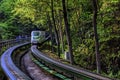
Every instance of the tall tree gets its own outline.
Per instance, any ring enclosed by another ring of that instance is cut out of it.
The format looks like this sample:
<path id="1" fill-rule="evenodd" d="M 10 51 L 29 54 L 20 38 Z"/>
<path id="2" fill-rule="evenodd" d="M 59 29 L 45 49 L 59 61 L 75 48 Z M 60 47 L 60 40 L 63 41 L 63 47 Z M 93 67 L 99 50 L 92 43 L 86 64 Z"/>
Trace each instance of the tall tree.
<path id="1" fill-rule="evenodd" d="M 59 9 L 59 20 L 58 18 L 59 22 L 58 20 L 59 24 L 59 31 L 61 43 L 62 53 L 64 53 L 64 43 L 63 38 L 64 34 L 62 33 L 65 31 L 62 31 L 62 26 L 63 28 L 62 21 L 62 13 Z"/>
<path id="2" fill-rule="evenodd" d="M 60 58 L 60 43 L 58 35 L 58 30 L 57 32 L 56 24 L 54 16 L 54 9 L 53 0 L 51 0 L 51 10 L 53 23 L 54 26 L 55 36 L 57 44 L 58 55 Z"/>
<path id="3" fill-rule="evenodd" d="M 95 44 L 95 48 L 96 58 L 97 72 L 98 73 L 100 73 L 101 68 L 100 63 L 100 58 L 99 45 L 99 41 L 97 31 L 97 11 L 98 13 L 97 8 L 97 0 L 92 0 L 93 4 L 93 26 L 94 30 Z"/>
<path id="4" fill-rule="evenodd" d="M 47 16 L 48 20 L 49 32 L 50 32 L 51 42 L 51 51 L 54 52 L 53 43 L 53 33 L 52 35 L 53 32 L 52 31 L 53 27 L 51 22 L 49 14 Z"/>
<path id="5" fill-rule="evenodd" d="M 65 0 L 62 0 L 63 11 L 64 17 L 65 28 L 67 39 L 68 47 L 70 55 L 69 54 L 70 59 L 70 63 L 73 64 L 74 64 L 73 55 L 72 45 L 72 41 L 70 35 L 70 24 L 69 26 L 67 16 L 66 5 Z"/>

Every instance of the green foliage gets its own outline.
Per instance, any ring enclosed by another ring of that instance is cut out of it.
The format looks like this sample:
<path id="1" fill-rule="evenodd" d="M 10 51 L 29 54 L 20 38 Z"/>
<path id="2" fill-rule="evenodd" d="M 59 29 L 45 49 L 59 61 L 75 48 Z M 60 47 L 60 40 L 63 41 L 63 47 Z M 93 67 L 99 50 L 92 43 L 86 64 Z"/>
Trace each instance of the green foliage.
<path id="1" fill-rule="evenodd" d="M 13 8 L 14 4 L 14 0 L 2 0 L 0 3 L 1 4 L 0 7 L 0 11 L 2 11 L 6 13 L 4 14 L 10 15 L 11 11 Z"/>
<path id="2" fill-rule="evenodd" d="M 97 23 L 98 23 L 98 32 L 99 36 L 100 48 L 102 72 L 110 76 L 111 77 L 115 77 L 117 78 L 119 74 L 119 69 L 120 63 L 119 64 L 120 57 L 119 59 L 120 45 L 119 47 L 120 42 L 120 38 L 119 33 L 120 35 L 119 20 L 119 16 L 120 18 L 119 11 L 120 11 L 119 4 L 120 1 L 118 0 L 104 0 L 102 1 L 98 1 L 100 2 L 98 7 L 99 7 Z M 76 63 L 83 67 L 88 69 L 95 70 L 95 66 L 96 64 L 95 59 L 94 44 L 94 40 L 93 36 L 94 36 L 93 32 L 92 23 L 92 15 L 91 4 L 87 4 L 90 2 L 88 0 L 86 1 L 80 2 L 81 6 L 80 5 L 76 5 L 76 7 L 78 7 L 81 9 L 74 11 L 72 11 L 69 16 L 70 16 L 70 25 L 72 25 L 71 30 L 73 42 L 74 58 Z M 75 6 L 75 5 L 73 6 L 69 6 L 74 8 Z M 77 3 L 77 0 L 75 4 L 77 4 L 79 1 Z M 86 6 L 88 7 L 83 7 Z M 83 4 L 84 3 L 86 4 Z M 82 12 L 79 12 L 80 11 Z M 76 13 L 78 14 L 75 14 Z"/>
<path id="3" fill-rule="evenodd" d="M 102 59 L 101 59 L 103 71 L 108 74 L 109 74 L 110 77 L 118 77 L 119 73 L 119 69 L 120 63 L 119 64 L 120 57 L 119 59 L 120 52 L 119 54 L 120 45 L 119 47 L 120 38 L 119 33 L 120 35 L 119 21 L 120 15 L 117 14 L 120 12 L 119 9 L 119 4 L 120 6 L 119 2 L 120 2 L 119 0 L 110 0 L 112 1 L 106 0 L 108 1 L 103 0 L 101 7 L 100 5 L 100 10 L 98 14 L 98 27 L 99 25 L 98 30 L 99 35 L 100 47 L 101 55 Z"/>
<path id="4" fill-rule="evenodd" d="M 0 23 L 1 31 L 1 33 L 0 34 L 1 34 L 3 39 L 8 39 L 15 38 L 16 35 L 18 35 L 19 31 L 17 28 L 18 27 L 15 27 L 11 26 L 6 23 Z M 8 28 L 8 26 L 9 26 L 9 27 Z"/>
<path id="5" fill-rule="evenodd" d="M 14 38 L 19 35 L 28 34 L 36 27 L 39 28 L 43 28 L 47 30 L 49 29 L 48 15 L 49 15 L 51 22 L 51 28 L 53 24 L 51 9 L 51 0 L 3 0 L 1 1 L 0 2 L 0 35 L 3 39 Z M 120 13 L 120 0 L 98 0 L 98 9 L 97 26 L 98 36 L 99 34 L 100 49 L 102 68 L 102 73 L 111 77 L 114 77 L 119 78 L 120 72 L 120 45 L 119 47 L 120 41 Z M 72 42 L 74 54 L 74 57 L 75 63 L 82 67 L 95 71 L 96 71 L 95 52 L 95 46 L 93 29 L 92 24 L 93 13 L 92 8 L 92 4 L 91 0 L 67 0 L 66 2 L 67 4 L 66 8 L 67 7 L 69 23 L 71 31 Z M 65 33 L 64 23 L 62 9 L 62 4 L 61 0 L 53 0 L 54 11 L 54 15 L 58 32 L 60 36 L 60 25 L 62 30 L 63 36 L 63 40 L 64 44 L 59 44 L 64 46 L 66 48 L 63 50 L 68 50 Z M 61 17 L 60 15 L 61 12 Z"/>
<path id="6" fill-rule="evenodd" d="M 19 16 L 20 18 L 20 22 L 21 20 L 23 24 L 25 20 L 25 19 L 29 19 L 33 24 L 39 27 L 41 27 L 38 25 L 44 25 L 46 21 L 46 16 L 47 18 L 46 13 L 50 11 L 50 6 L 48 4 L 49 1 L 45 0 L 47 1 L 32 0 L 17 0 L 15 4 L 15 6 L 13 10 L 12 11 L 13 15 L 15 16 Z"/>

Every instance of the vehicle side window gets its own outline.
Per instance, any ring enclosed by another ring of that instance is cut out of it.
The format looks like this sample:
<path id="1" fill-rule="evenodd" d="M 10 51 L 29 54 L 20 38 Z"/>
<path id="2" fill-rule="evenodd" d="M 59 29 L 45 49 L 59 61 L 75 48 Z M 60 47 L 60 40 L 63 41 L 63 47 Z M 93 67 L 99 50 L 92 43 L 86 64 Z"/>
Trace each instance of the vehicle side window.
<path id="1" fill-rule="evenodd" d="M 35 32 L 34 31 L 33 36 L 39 36 L 39 32 Z"/>

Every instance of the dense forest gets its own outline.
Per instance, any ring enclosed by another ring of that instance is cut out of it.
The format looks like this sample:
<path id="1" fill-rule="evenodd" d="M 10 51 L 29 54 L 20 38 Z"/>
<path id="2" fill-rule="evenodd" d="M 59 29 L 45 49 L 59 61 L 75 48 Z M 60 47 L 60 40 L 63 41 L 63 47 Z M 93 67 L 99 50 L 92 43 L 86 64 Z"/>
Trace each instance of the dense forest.
<path id="1" fill-rule="evenodd" d="M 61 57 L 61 54 L 67 51 L 70 53 L 70 63 L 73 64 L 77 65 L 84 68 L 107 76 L 116 78 L 120 78 L 120 0 L 0 0 L 0 40 L 10 39 L 15 38 L 20 35 L 30 35 L 31 31 L 35 29 L 39 29 L 49 31 L 52 40 L 51 45 L 55 45 L 58 51 L 58 56 Z M 53 35 L 54 37 L 55 35 L 55 41 L 54 39 Z"/>

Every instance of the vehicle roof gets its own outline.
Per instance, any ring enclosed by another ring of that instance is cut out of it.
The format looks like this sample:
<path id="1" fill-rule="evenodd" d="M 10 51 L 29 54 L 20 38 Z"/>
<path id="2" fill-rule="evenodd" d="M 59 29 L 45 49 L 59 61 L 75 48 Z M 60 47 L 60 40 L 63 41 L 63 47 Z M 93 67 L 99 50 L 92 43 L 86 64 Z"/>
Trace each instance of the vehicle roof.
<path id="1" fill-rule="evenodd" d="M 34 32 L 44 32 L 46 31 L 41 31 L 37 30 L 39 31 L 31 31 Z"/>

